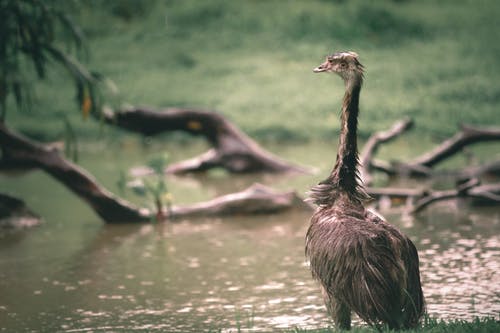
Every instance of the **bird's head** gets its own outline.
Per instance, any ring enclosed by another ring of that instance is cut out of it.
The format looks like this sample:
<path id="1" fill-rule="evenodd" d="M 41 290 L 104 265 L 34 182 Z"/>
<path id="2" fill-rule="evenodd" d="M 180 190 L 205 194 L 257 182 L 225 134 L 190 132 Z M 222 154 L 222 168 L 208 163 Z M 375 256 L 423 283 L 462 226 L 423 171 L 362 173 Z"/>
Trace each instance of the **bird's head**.
<path id="1" fill-rule="evenodd" d="M 363 76 L 364 69 L 363 65 L 359 62 L 358 58 L 358 54 L 354 52 L 349 51 L 347 52 L 339 52 L 332 55 L 327 56 L 325 61 L 317 67 L 312 70 L 316 73 L 326 72 L 330 72 L 338 74 L 346 82 L 355 80 L 358 81 L 362 80 Z"/>

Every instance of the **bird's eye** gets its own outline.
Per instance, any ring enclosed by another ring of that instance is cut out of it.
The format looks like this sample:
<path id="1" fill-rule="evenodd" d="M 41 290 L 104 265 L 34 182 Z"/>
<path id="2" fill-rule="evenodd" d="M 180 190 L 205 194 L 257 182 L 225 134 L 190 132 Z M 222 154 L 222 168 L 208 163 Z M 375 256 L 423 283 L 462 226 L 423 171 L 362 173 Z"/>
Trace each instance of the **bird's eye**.
<path id="1" fill-rule="evenodd" d="M 342 68 L 346 68 L 347 67 L 347 63 L 343 61 L 343 62 L 340 63 L 340 65 Z"/>

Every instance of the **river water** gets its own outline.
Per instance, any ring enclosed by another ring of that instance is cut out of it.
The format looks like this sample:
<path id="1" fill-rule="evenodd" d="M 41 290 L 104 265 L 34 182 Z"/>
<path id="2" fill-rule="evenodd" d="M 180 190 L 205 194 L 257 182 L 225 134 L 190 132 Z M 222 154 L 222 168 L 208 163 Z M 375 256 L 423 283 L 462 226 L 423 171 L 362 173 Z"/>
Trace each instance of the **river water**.
<path id="1" fill-rule="evenodd" d="M 1 191 L 24 197 L 31 208 L 44 217 L 43 225 L 28 230 L 0 232 L 0 332 L 189 332 L 270 331 L 286 328 L 318 328 L 330 325 L 317 285 L 311 278 L 304 256 L 304 237 L 311 212 L 293 211 L 278 215 L 214 219 L 178 220 L 174 223 L 137 225 L 106 225 L 84 204 L 63 187 L 41 172 L 34 172 L 22 177 L 12 178 L 0 176 Z M 424 292 L 430 316 L 443 319 L 469 319 L 488 316 L 500 319 L 500 207 L 471 208 L 466 202 L 453 202 L 434 205 L 418 216 L 411 217 L 394 208 L 381 211 L 385 217 L 411 237 L 419 251 Z M 324 161 L 324 152 L 306 145 L 275 147 L 274 151 L 287 158 L 320 167 L 318 174 L 301 176 L 229 176 L 220 171 L 197 177 L 166 177 L 176 203 L 194 202 L 242 189 L 256 181 L 281 189 L 296 189 L 301 196 L 328 171 L 330 161 Z M 115 192 L 119 171 L 141 163 L 156 151 L 131 143 L 111 152 L 98 148 L 82 156 L 82 164 L 95 174 L 100 181 Z M 185 148 L 172 159 L 190 156 L 204 147 Z M 142 202 L 128 193 L 126 197 L 137 202 Z"/>

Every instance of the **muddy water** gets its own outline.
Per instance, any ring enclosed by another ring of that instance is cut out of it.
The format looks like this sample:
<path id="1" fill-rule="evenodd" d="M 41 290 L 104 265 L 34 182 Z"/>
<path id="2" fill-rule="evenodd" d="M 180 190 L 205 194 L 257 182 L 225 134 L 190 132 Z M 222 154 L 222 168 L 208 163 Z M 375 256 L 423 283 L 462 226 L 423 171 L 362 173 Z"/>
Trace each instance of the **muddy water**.
<path id="1" fill-rule="evenodd" d="M 18 232 L 1 232 L 0 237 L 0 332 L 119 332 L 130 331 L 187 332 L 244 330 L 251 331 L 269 331 L 280 328 L 309 327 L 324 327 L 331 324 L 327 316 L 316 284 L 312 281 L 304 257 L 304 237 L 310 213 L 295 211 L 279 215 L 242 218 L 184 220 L 165 225 L 136 225 L 106 226 L 83 204 L 65 189 L 40 172 L 20 178 L 0 177 L 0 186 L 3 191 L 23 196 L 31 207 L 45 218 L 45 223 L 34 229 Z M 436 204 L 418 217 L 409 217 L 396 210 L 384 210 L 384 215 L 412 238 L 419 250 L 424 290 L 430 316 L 447 319 L 468 319 L 487 316 L 500 317 L 500 209 L 496 207 L 470 208 L 465 202 Z M 325 152 L 313 151 L 308 147 L 288 147 L 280 153 L 295 160 L 311 160 L 322 168 L 319 175 L 294 177 L 231 177 L 219 172 L 196 178 L 167 178 L 178 203 L 196 201 L 243 188 L 256 180 L 280 188 L 294 188 L 303 193 L 318 180 L 329 166 L 321 161 Z M 115 192 L 118 171 L 139 163 L 153 152 L 130 146 L 126 152 L 84 156 L 82 163 Z M 131 199 L 141 202 L 129 194 L 125 194 Z"/>

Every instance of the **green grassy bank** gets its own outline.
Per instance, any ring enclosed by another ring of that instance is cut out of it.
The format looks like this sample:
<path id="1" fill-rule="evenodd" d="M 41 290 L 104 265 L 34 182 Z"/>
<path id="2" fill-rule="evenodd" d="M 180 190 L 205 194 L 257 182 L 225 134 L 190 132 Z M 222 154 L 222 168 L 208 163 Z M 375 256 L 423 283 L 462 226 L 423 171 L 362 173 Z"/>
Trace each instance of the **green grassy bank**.
<path id="1" fill-rule="evenodd" d="M 464 321 L 460 320 L 450 321 L 440 321 L 433 319 L 426 319 L 422 326 L 420 328 L 403 331 L 400 332 L 413 333 L 495 333 L 500 331 L 500 321 L 490 318 L 478 318 L 472 321 Z M 367 327 L 353 327 L 350 331 L 338 330 L 334 328 L 314 329 L 304 329 L 296 328 L 292 330 L 276 331 L 274 332 L 289 333 L 333 333 L 337 332 L 366 333 L 380 332 L 381 333 L 395 332 L 397 331 L 386 329 L 376 330 L 375 328 Z M 237 327 L 236 332 L 241 332 L 252 331 L 252 329 L 250 328 Z"/>
<path id="2" fill-rule="evenodd" d="M 398 119 L 408 115 L 416 120 L 418 133 L 441 138 L 454 132 L 458 123 L 498 125 L 500 121 L 499 103 L 500 99 L 500 30 L 498 26 L 500 4 L 497 0 L 424 1 L 329 1 L 325 0 L 293 1 L 268 0 L 236 1 L 213 0 L 209 1 L 141 1 L 125 0 L 115 1 L 90 0 L 75 3 L 71 15 L 81 24 L 86 35 L 91 55 L 85 63 L 112 79 L 119 88 L 119 94 L 109 99 L 113 105 L 188 106 L 217 110 L 230 118 L 251 135 L 260 140 L 301 141 L 333 137 L 338 127 L 338 111 L 343 92 L 342 82 L 336 76 L 312 74 L 312 69 L 329 53 L 335 50 L 353 50 L 359 53 L 367 72 L 361 103 L 360 132 L 365 136 L 376 130 L 384 129 Z M 78 133 L 91 137 L 99 132 L 99 125 L 91 121 L 83 122 L 75 104 L 70 83 L 59 70 L 49 75 L 48 84 L 34 84 L 37 100 L 31 112 L 16 113 L 11 107 L 6 120 L 19 129 L 44 139 L 58 139 L 63 131 L 62 114 L 68 114 Z"/>
<path id="3" fill-rule="evenodd" d="M 491 319 L 477 319 L 471 322 L 463 321 L 456 321 L 448 322 L 431 320 L 431 321 L 424 324 L 422 328 L 415 329 L 404 331 L 402 332 L 413 333 L 480 333 L 494 333 L 500 331 L 500 321 L 495 320 L 490 318 Z M 341 331 L 330 328 L 325 329 L 315 330 L 304 330 L 298 329 L 289 332 L 298 333 L 322 333 L 345 332 L 360 333 L 383 332 L 395 332 L 391 330 L 384 330 L 380 331 L 370 328 L 354 328 L 349 331 Z"/>

